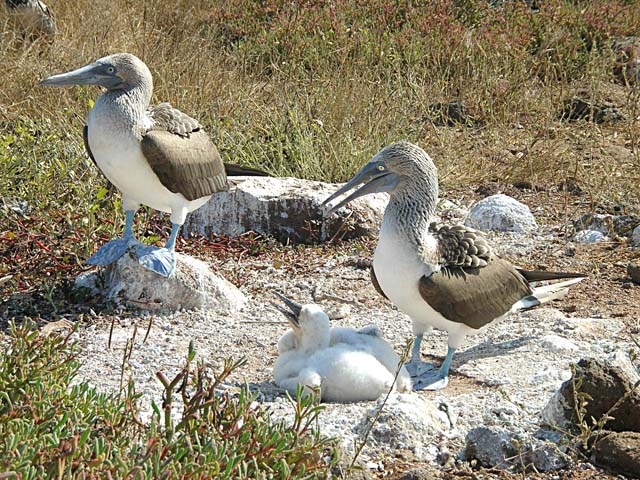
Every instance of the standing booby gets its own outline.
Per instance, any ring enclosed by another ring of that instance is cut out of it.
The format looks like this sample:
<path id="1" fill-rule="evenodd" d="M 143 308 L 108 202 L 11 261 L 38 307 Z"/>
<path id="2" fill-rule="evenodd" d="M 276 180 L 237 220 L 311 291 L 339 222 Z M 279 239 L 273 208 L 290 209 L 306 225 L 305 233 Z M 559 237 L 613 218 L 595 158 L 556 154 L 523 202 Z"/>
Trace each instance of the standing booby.
<path id="1" fill-rule="evenodd" d="M 36 36 L 40 35 L 52 37 L 56 34 L 56 24 L 55 19 L 46 4 L 39 0 L 5 0 L 6 7 L 11 16 L 22 29 L 25 36 Z"/>
<path id="2" fill-rule="evenodd" d="M 46 86 L 97 85 L 107 90 L 98 98 L 90 112 L 83 133 L 85 145 L 90 156 L 98 168 L 122 193 L 122 203 L 127 218 L 123 238 L 108 242 L 87 261 L 93 265 L 107 265 L 116 261 L 130 248 L 134 249 L 141 265 L 164 276 L 169 276 L 175 268 L 176 260 L 174 249 L 178 232 L 188 213 L 202 206 L 214 193 L 228 190 L 226 174 L 266 175 L 260 171 L 223 163 L 215 146 L 197 121 L 166 103 L 150 107 L 153 85 L 152 76 L 147 66 L 133 54 L 119 53 L 102 58 L 91 64 L 70 72 L 52 76 L 40 82 Z M 133 230 L 133 217 L 140 204 L 169 213 L 172 224 L 171 234 L 164 248 L 147 247 L 135 240 Z"/>
<path id="3" fill-rule="evenodd" d="M 517 268 L 493 254 L 489 243 L 476 231 L 461 225 L 436 229 L 431 222 L 436 212 L 438 197 L 437 169 L 429 156 L 422 148 L 408 142 L 398 142 L 381 150 L 345 185 L 324 201 L 323 206 L 359 185 L 363 186 L 325 212 L 325 216 L 330 214 L 357 197 L 376 192 L 389 192 L 390 200 L 384 214 L 378 244 L 375 250 L 371 274 L 375 288 L 412 319 L 413 331 L 416 336 L 408 368 L 414 377 L 414 388 L 436 390 L 447 386 L 449 370 L 454 353 L 467 335 L 472 335 L 511 312 L 536 306 L 566 294 L 568 287 L 585 278 L 578 274 L 554 272 L 529 272 Z M 448 352 L 438 372 L 430 371 L 421 360 L 420 347 L 423 335 L 433 327 L 448 331 Z M 532 289 L 530 282 L 571 277 L 568 281 Z"/>
<path id="4" fill-rule="evenodd" d="M 304 387 L 307 392 L 311 389 L 319 389 L 321 400 L 333 402 L 352 402 L 374 400 L 394 387 L 398 392 L 411 391 L 411 378 L 405 367 L 401 367 L 394 385 L 394 377 L 401 360 L 388 343 L 377 336 L 380 332 L 375 329 L 356 330 L 344 328 L 338 329 L 331 329 L 329 318 L 319 306 L 314 304 L 301 305 L 277 293 L 288 308 L 275 305 L 286 316 L 292 328 L 281 337 L 278 343 L 278 351 L 280 355 L 274 367 L 274 378 L 277 385 L 294 394 L 298 386 Z"/>

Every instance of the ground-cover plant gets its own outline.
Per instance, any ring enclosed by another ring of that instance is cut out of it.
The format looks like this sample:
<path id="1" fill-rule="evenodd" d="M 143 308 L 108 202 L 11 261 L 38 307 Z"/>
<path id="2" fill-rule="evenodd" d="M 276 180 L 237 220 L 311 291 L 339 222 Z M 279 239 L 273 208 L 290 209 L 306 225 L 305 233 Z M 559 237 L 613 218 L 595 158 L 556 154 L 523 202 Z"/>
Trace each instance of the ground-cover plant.
<path id="1" fill-rule="evenodd" d="M 275 419 L 255 401 L 255 394 L 243 387 L 235 394 L 221 388 L 231 372 L 243 363 L 228 360 L 220 373 L 213 373 L 201 363 L 194 363 L 195 352 L 190 348 L 183 370 L 174 378 L 168 379 L 159 371 L 158 376 L 164 387 L 164 405 L 154 405 L 155 412 L 147 423 L 140 421 L 139 396 L 131 382 L 118 394 L 101 393 L 88 384 L 73 381 L 79 366 L 70 337 L 56 334 L 44 336 L 27 324 L 20 326 L 12 326 L 8 340 L 9 344 L 0 357 L 0 451 L 0 468 L 5 478 L 37 479 L 42 478 L 272 478 L 276 479 L 313 478 L 326 474 L 333 457 L 332 442 L 320 437 L 314 425 L 320 408 L 309 397 L 292 399 L 296 417 L 292 424 Z M 183 402 L 184 408 L 180 414 L 176 404 L 177 397 Z"/>

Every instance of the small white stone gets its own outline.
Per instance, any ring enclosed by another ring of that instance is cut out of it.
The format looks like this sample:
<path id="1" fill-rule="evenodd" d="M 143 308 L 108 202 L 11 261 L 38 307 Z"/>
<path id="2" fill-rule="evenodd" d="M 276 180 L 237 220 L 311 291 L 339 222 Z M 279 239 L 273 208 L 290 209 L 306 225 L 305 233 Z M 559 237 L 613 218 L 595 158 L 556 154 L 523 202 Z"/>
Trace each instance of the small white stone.
<path id="1" fill-rule="evenodd" d="M 574 235 L 573 241 L 577 243 L 587 244 L 607 241 L 609 239 L 604 234 L 598 231 L 594 230 L 581 230 Z"/>
<path id="2" fill-rule="evenodd" d="M 488 231 L 495 231 L 525 233 L 532 232 L 538 228 L 535 218 L 528 207 L 515 199 L 503 194 L 497 194 L 485 198 L 478 202 L 473 206 L 467 219 L 465 225 L 478 229 Z"/>
<path id="3" fill-rule="evenodd" d="M 545 336 L 540 339 L 540 345 L 545 348 L 553 352 L 557 352 L 574 351 L 578 349 L 577 345 L 568 339 L 560 336 L 551 334 Z"/>

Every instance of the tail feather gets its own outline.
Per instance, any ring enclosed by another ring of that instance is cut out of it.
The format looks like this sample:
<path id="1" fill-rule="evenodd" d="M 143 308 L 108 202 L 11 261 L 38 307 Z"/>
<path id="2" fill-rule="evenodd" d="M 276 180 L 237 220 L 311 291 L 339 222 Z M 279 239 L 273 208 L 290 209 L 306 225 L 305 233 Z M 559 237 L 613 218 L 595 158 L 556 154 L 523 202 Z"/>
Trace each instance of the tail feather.
<path id="1" fill-rule="evenodd" d="M 585 277 L 577 277 L 566 281 L 534 288 L 533 290 L 533 294 L 525 297 L 520 300 L 513 305 L 512 311 L 524 310 L 562 298 L 568 294 L 569 287 L 582 281 Z"/>
<path id="2" fill-rule="evenodd" d="M 266 172 L 253 168 L 249 167 L 245 167 L 233 164 L 228 163 L 224 163 L 225 172 L 227 176 L 269 176 Z"/>
<path id="3" fill-rule="evenodd" d="M 552 280 L 562 279 L 567 278 L 584 278 L 584 274 L 568 272 L 553 272 L 537 270 L 526 270 L 519 268 L 515 269 L 529 282 L 534 282 Z"/>

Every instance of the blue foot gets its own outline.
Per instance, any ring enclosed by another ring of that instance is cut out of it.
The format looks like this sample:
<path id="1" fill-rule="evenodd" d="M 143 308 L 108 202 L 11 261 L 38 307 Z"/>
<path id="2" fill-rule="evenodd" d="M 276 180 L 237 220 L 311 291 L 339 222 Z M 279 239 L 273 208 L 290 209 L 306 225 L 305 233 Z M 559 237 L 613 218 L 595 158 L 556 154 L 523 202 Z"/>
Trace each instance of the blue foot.
<path id="1" fill-rule="evenodd" d="M 419 378 L 424 374 L 431 373 L 435 370 L 436 366 L 434 364 L 413 359 L 404 365 L 413 379 Z"/>
<path id="2" fill-rule="evenodd" d="M 169 277 L 174 270 L 176 265 L 176 254 L 174 250 L 166 248 L 150 247 L 146 247 L 138 259 L 139 264 L 148 269 L 165 277 Z"/>
<path id="3" fill-rule="evenodd" d="M 434 371 L 430 372 L 426 372 L 418 377 L 414 378 L 412 376 L 413 384 L 413 389 L 417 391 L 422 390 L 439 390 L 447 387 L 449 377 L 442 375 L 441 371 Z"/>
<path id="4" fill-rule="evenodd" d="M 125 237 L 110 241 L 104 245 L 93 255 L 86 262 L 91 265 L 104 266 L 114 263 L 120 258 L 131 248 L 137 249 L 143 245 L 132 237 Z"/>

